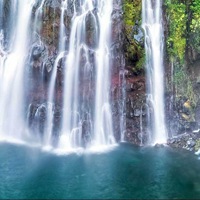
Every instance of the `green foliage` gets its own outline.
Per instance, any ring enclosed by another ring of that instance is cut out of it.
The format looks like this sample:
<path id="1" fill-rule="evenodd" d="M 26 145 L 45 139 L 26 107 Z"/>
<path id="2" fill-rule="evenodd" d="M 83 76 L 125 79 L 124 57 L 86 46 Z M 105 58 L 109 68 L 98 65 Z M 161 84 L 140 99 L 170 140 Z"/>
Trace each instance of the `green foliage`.
<path id="1" fill-rule="evenodd" d="M 140 51 L 142 52 L 140 59 L 139 57 L 139 60 L 136 65 L 136 69 L 141 70 L 143 69 L 145 61 L 145 53 L 144 49 Z"/>
<path id="2" fill-rule="evenodd" d="M 194 91 L 192 83 L 189 76 L 188 76 L 184 67 L 179 64 L 176 64 L 176 68 L 174 70 L 174 83 L 176 87 L 176 96 L 179 97 L 179 96 L 186 97 L 188 99 L 189 99 L 193 106 L 195 106 L 197 102 L 197 96 Z"/>
<path id="3" fill-rule="evenodd" d="M 167 15 L 168 27 L 169 28 L 167 40 L 167 51 L 170 58 L 174 63 L 174 70 L 173 83 L 176 89 L 176 95 L 177 99 L 180 96 L 185 97 L 190 100 L 191 103 L 195 106 L 197 102 L 197 95 L 195 94 L 192 82 L 185 65 L 185 61 L 186 45 L 199 44 L 197 40 L 200 41 L 200 37 L 189 31 L 196 32 L 198 25 L 200 17 L 200 0 L 182 1 L 184 0 L 165 0 L 166 11 Z M 192 38 L 192 41 L 188 40 Z M 191 17 L 191 12 L 193 13 Z"/>
<path id="4" fill-rule="evenodd" d="M 134 25 L 133 16 L 134 10 L 133 3 L 130 2 L 132 1 L 127 1 L 127 2 L 123 4 L 123 8 L 124 14 L 125 24 L 129 26 L 133 26 Z"/>
<path id="5" fill-rule="evenodd" d="M 195 151 L 198 151 L 200 148 L 200 139 L 198 139 L 197 141 L 196 139 Z"/>
<path id="6" fill-rule="evenodd" d="M 134 39 L 134 34 L 138 34 L 138 29 L 140 29 L 142 18 L 141 19 L 142 11 L 142 1 L 140 0 L 124 0 L 123 2 L 123 6 L 125 31 L 126 40 L 125 49 L 125 54 L 127 61 L 128 59 L 129 64 L 134 65 L 133 70 L 134 71 L 141 71 L 143 68 L 145 60 L 144 51 L 144 47 L 140 44 Z"/>
<path id="7" fill-rule="evenodd" d="M 123 6 L 124 16 L 125 25 L 128 26 L 129 26 L 133 27 L 135 24 L 136 20 L 141 21 L 141 15 L 142 5 L 141 0 L 124 0 Z"/>
<path id="8" fill-rule="evenodd" d="M 186 5 L 177 0 L 166 0 L 165 5 L 166 3 L 167 11 L 169 26 L 169 36 L 167 40 L 167 45 L 168 53 L 170 57 L 176 57 L 178 58 L 181 63 L 182 61 L 183 63 L 184 59 L 186 44 L 186 28 L 187 18 L 186 9 Z"/>
<path id="9" fill-rule="evenodd" d="M 200 53 L 200 0 L 193 0 L 190 6 L 190 10 L 192 15 L 192 18 L 190 24 L 190 45 L 193 49 L 199 53 Z"/>
<path id="10" fill-rule="evenodd" d="M 191 5 L 190 8 L 192 12 L 192 19 L 190 27 L 192 32 L 198 31 L 196 30 L 199 29 L 200 25 L 200 0 L 193 0 Z"/>

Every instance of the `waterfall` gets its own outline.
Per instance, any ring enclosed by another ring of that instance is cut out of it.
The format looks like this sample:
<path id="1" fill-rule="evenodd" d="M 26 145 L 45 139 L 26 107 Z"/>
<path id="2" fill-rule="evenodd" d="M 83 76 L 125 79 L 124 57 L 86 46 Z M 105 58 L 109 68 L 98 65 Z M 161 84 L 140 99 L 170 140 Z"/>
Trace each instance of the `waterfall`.
<path id="1" fill-rule="evenodd" d="M 42 11 L 45 1 L 46 0 L 42 0 L 38 8 L 35 13 L 34 29 L 35 32 L 36 30 L 41 28 L 42 15 L 43 11 L 43 9 Z"/>
<path id="2" fill-rule="evenodd" d="M 24 90 L 24 79 L 25 65 L 27 53 L 28 43 L 29 38 L 28 37 L 32 8 L 34 4 L 34 0 L 20 0 L 16 1 L 12 0 L 11 3 L 11 7 L 17 10 L 11 10 L 11 14 L 16 15 L 16 22 L 10 31 L 10 35 L 12 33 L 13 43 L 9 45 L 11 46 L 11 51 L 0 54 L 0 60 L 5 59 L 4 62 L 1 62 L 1 72 L 0 76 L 1 82 L 1 88 L 0 108 L 1 112 L 0 117 L 0 135 L 3 137 L 9 137 L 20 138 L 24 137 L 25 130 L 24 118 Z"/>
<path id="3" fill-rule="evenodd" d="M 142 26 L 144 30 L 145 34 L 145 41 L 146 59 L 147 81 L 147 86 L 148 92 L 150 99 L 150 104 L 152 104 L 153 110 L 153 115 L 151 120 L 152 126 L 151 132 L 153 134 L 151 143 L 166 143 L 167 139 L 167 133 L 165 125 L 164 99 L 164 80 L 163 51 L 164 40 L 163 33 L 162 10 L 162 0 L 143 0 L 142 5 L 143 9 L 142 12 L 142 19 L 143 21 Z"/>
<path id="4" fill-rule="evenodd" d="M 124 58 L 121 58 L 121 66 L 123 66 L 123 67 L 120 71 L 119 76 L 119 80 L 120 84 L 119 84 L 122 89 L 121 88 L 121 92 L 119 96 L 119 99 L 121 99 L 120 108 L 120 134 L 121 132 L 120 137 L 120 141 L 123 142 L 125 141 L 126 122 L 126 114 L 125 116 L 126 110 L 126 84 L 125 73 L 124 69 L 125 63 Z"/>
<path id="5" fill-rule="evenodd" d="M 2 30 L 3 26 L 3 7 L 4 3 L 2 0 L 0 3 L 0 32 Z"/>
<path id="6" fill-rule="evenodd" d="M 99 8 L 98 18 L 100 31 L 98 47 L 96 53 L 97 74 L 96 77 L 96 86 L 95 109 L 95 118 L 94 125 L 95 141 L 98 145 L 105 144 L 110 144 L 114 143 L 111 109 L 109 99 L 109 86 L 110 78 L 109 80 L 110 74 L 109 67 L 110 63 L 109 52 L 110 38 L 111 24 L 111 20 L 112 6 L 113 2 L 104 0 L 105 1 L 99 1 L 98 10 Z"/>
<path id="7" fill-rule="evenodd" d="M 0 1 L 0 92 L 1 96 L 0 101 L 0 137 L 27 140 L 37 141 L 46 147 L 52 146 L 64 149 L 70 149 L 95 146 L 110 145 L 115 143 L 111 104 L 111 69 L 113 57 L 111 51 L 112 41 L 111 37 L 112 31 L 112 26 L 113 0 L 95 0 L 97 1 L 85 0 L 78 1 L 72 0 L 63 0 L 59 2 L 46 0 L 10 0 L 7 5 L 5 1 Z M 60 109 L 59 113 L 60 119 L 56 118 L 57 110 L 58 106 Z M 4 14 L 5 4 L 8 8 Z"/>
<path id="8" fill-rule="evenodd" d="M 64 89 L 63 102 L 63 113 L 62 124 L 61 135 L 59 143 L 60 148 L 74 148 L 82 146 L 81 142 L 82 134 L 81 106 L 79 91 L 78 91 L 81 86 L 80 77 L 80 63 L 83 68 L 87 68 L 90 64 L 89 59 L 89 50 L 86 44 L 86 18 L 89 13 L 93 15 L 92 10 L 94 8 L 92 2 L 86 0 L 83 1 L 77 6 L 76 2 L 73 2 L 73 6 L 74 10 L 73 16 L 71 20 L 71 27 L 69 47 L 68 54 L 66 58 L 65 73 Z M 81 56 L 85 56 L 85 62 L 81 63 Z"/>
<path id="9" fill-rule="evenodd" d="M 82 146 L 82 137 L 85 137 L 86 141 L 89 137 L 92 145 L 105 145 L 114 143 L 112 124 L 112 117 L 109 99 L 110 81 L 110 60 L 111 62 L 109 51 L 111 28 L 112 1 L 102 0 L 95 1 L 85 0 L 80 2 L 78 6 L 75 1 L 73 4 L 74 12 L 71 22 L 71 27 L 69 47 L 68 54 L 66 58 L 65 72 L 63 110 L 62 127 L 59 145 L 61 147 L 70 148 L 74 148 Z M 90 127 L 86 134 L 82 132 L 83 123 L 87 123 Z M 87 29 L 89 22 L 92 27 L 93 31 Z M 91 42 L 89 37 L 92 37 L 93 41 Z M 82 86 L 82 96 L 80 90 Z M 92 89 L 94 90 L 94 94 L 92 94 Z"/>
<path id="10" fill-rule="evenodd" d="M 60 37 L 59 44 L 59 52 L 63 52 L 65 49 L 65 36 L 66 38 L 65 31 L 64 16 L 66 9 L 67 11 L 67 7 L 68 3 L 67 5 L 67 0 L 64 0 L 62 3 L 61 7 L 61 11 L 60 24 L 60 28 L 59 39 Z"/>
<path id="11" fill-rule="evenodd" d="M 65 12 L 67 9 L 67 0 L 63 0 L 61 4 L 61 8 L 60 25 L 59 37 L 58 50 L 58 55 L 54 63 L 52 76 L 50 82 L 48 93 L 49 93 L 48 96 L 49 108 L 46 110 L 48 111 L 47 116 L 46 132 L 45 143 L 46 145 L 50 145 L 51 147 L 51 140 L 53 133 L 53 129 L 54 111 L 54 107 L 53 109 L 55 99 L 54 97 L 55 91 L 55 87 L 57 72 L 57 67 L 59 62 L 65 55 L 65 36 L 66 38 L 65 31 L 64 16 Z M 43 2 L 44 4 L 44 1 Z"/>

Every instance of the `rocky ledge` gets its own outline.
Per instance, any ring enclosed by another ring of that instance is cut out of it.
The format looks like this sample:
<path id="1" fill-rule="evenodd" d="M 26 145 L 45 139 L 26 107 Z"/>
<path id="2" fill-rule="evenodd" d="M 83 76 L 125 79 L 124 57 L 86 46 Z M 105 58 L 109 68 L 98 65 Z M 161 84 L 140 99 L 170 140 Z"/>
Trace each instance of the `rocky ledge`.
<path id="1" fill-rule="evenodd" d="M 168 145 L 174 148 L 181 148 L 194 152 L 198 152 L 200 149 L 200 129 L 194 131 L 193 132 L 180 134 L 180 135 L 169 138 L 167 142 Z"/>

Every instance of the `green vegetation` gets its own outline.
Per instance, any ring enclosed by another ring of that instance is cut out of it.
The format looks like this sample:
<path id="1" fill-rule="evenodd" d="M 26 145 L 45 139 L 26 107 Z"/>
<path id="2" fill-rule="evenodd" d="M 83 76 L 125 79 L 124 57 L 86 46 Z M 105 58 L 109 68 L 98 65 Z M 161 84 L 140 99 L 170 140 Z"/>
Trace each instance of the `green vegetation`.
<path id="1" fill-rule="evenodd" d="M 123 3 L 124 18 L 125 23 L 126 27 L 127 28 L 129 28 L 135 25 L 134 24 L 135 22 L 133 21 L 135 13 L 133 1 L 134 2 L 133 0 L 126 0 L 124 4 Z"/>
<path id="2" fill-rule="evenodd" d="M 189 63 L 190 59 L 194 59 L 195 61 L 194 55 L 200 54 L 200 0 L 164 0 L 164 10 L 163 15 L 166 22 L 165 30 L 166 42 L 166 49 L 168 60 L 169 62 L 173 62 L 174 65 L 172 81 L 170 84 L 174 85 L 175 87 L 167 86 L 168 90 L 175 88 L 175 93 L 177 98 L 181 97 L 185 97 L 191 101 L 192 105 L 196 105 L 198 100 L 194 90 L 194 86 L 192 77 L 190 77 L 191 73 L 189 68 L 192 67 Z M 133 72 L 139 72 L 143 69 L 145 61 L 144 38 L 138 41 L 133 37 L 141 31 L 142 15 L 142 0 L 123 0 L 123 5 L 126 43 L 125 44 L 125 54 L 128 65 L 132 66 Z"/>
<path id="3" fill-rule="evenodd" d="M 192 19 L 190 27 L 192 32 L 196 32 L 199 31 L 200 25 L 200 0 L 193 0 L 192 4 L 191 4 L 190 8 L 192 12 Z"/>
<path id="4" fill-rule="evenodd" d="M 193 105 L 197 105 L 196 104 L 198 100 L 193 87 L 192 78 L 190 77 L 189 68 L 190 66 L 188 62 L 191 58 L 190 58 L 188 49 L 192 49 L 193 52 L 200 52 L 200 9 L 200 0 L 165 0 L 166 12 L 166 16 L 168 27 L 168 32 L 166 40 L 166 44 L 168 56 L 170 61 L 174 63 L 174 72 L 173 83 L 170 83 L 175 85 L 176 91 L 176 96 L 177 98 L 181 96 L 187 98 L 191 101 Z"/>
<path id="5" fill-rule="evenodd" d="M 168 20 L 169 26 L 169 36 L 167 39 L 167 44 L 168 56 L 169 54 L 170 58 L 175 57 L 177 57 L 182 64 L 184 61 L 185 56 L 186 40 L 186 26 L 187 20 L 186 7 L 185 3 L 183 3 L 178 0 L 166 0 L 165 5 L 166 3 L 167 9 Z"/>
<path id="6" fill-rule="evenodd" d="M 190 8 L 192 15 L 192 19 L 190 25 L 190 30 L 191 32 L 190 37 L 191 45 L 199 54 L 200 52 L 200 0 L 193 0 L 190 6 Z"/>
<path id="7" fill-rule="evenodd" d="M 189 76 L 188 76 L 187 72 L 185 68 L 186 67 L 181 65 L 177 63 L 176 62 L 176 66 L 174 70 L 174 80 L 173 84 L 175 84 L 176 92 L 176 98 L 179 99 L 179 97 L 183 97 L 187 98 L 191 102 L 192 106 L 196 106 L 197 100 L 197 96 L 194 91 L 192 83 Z"/>
<path id="8" fill-rule="evenodd" d="M 198 151 L 200 148 L 200 140 L 199 138 L 196 142 L 195 149 L 195 151 Z"/>
<path id="9" fill-rule="evenodd" d="M 134 35 L 137 35 L 141 29 L 141 24 L 142 1 L 140 0 L 124 0 L 123 4 L 124 20 L 126 41 L 125 46 L 125 53 L 126 59 L 132 67 L 133 71 L 134 72 L 138 73 L 139 71 L 140 73 L 143 68 L 145 59 L 145 55 L 143 44 L 143 42 L 139 42 L 134 39 Z"/>

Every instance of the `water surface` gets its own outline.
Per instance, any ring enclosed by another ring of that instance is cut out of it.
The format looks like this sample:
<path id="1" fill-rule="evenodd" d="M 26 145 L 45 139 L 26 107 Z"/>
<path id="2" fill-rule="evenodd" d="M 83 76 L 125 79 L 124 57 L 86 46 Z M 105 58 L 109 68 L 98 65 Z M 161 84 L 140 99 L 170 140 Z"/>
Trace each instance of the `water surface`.
<path id="1" fill-rule="evenodd" d="M 200 162 L 196 156 L 189 152 L 183 151 L 176 151 L 169 148 L 154 148 L 150 147 L 142 148 L 137 147 L 127 144 L 122 144 L 111 151 L 103 153 L 92 153 L 72 154 L 59 156 L 49 152 L 45 152 L 39 149 L 2 143 L 0 143 L 0 198 L 7 198 L 11 199 L 16 198 L 24 198 L 28 199 L 35 198 L 88 198 L 113 198 L 117 199 L 122 198 L 161 198 L 165 199 L 178 198 L 185 199 L 200 198 Z"/>

